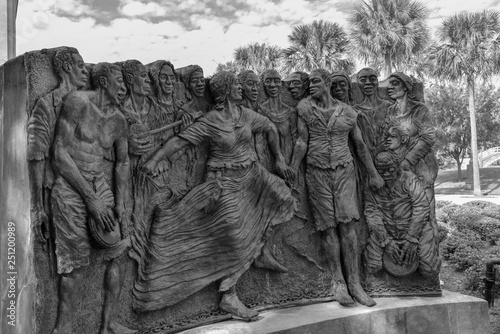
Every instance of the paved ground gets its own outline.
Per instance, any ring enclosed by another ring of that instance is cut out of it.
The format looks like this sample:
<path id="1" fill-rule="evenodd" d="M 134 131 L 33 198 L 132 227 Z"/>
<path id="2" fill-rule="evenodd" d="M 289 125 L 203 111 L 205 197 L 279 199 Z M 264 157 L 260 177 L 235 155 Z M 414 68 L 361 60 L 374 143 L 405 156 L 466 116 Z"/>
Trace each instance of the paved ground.
<path id="1" fill-rule="evenodd" d="M 500 205 L 500 196 L 492 196 L 490 195 L 486 196 L 476 197 L 472 195 L 450 195 L 436 194 L 435 197 L 436 197 L 436 201 L 444 201 L 442 200 L 450 201 L 456 204 L 463 204 L 472 201 L 487 201 Z"/>

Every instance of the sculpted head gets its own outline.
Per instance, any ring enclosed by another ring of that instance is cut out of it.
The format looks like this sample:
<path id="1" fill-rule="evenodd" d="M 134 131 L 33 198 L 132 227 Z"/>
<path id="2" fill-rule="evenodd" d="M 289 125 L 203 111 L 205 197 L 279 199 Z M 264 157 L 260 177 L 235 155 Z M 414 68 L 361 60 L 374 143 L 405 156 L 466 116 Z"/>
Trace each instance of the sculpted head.
<path id="1" fill-rule="evenodd" d="M 331 95 L 336 99 L 343 102 L 348 103 L 352 103 L 351 81 L 349 77 L 346 73 L 340 72 L 333 72 L 331 76 Z"/>
<path id="2" fill-rule="evenodd" d="M 266 69 L 261 75 L 261 83 L 263 84 L 264 88 L 265 94 L 269 97 L 275 98 L 279 96 L 282 83 L 281 82 L 281 77 L 278 72 L 274 69 Z"/>
<path id="3" fill-rule="evenodd" d="M 148 95 L 150 91 L 150 84 L 151 82 L 149 78 L 148 72 L 145 66 L 137 60 L 133 59 L 125 61 L 122 65 L 122 70 L 125 81 L 131 95 L 132 94 L 142 96 Z"/>
<path id="4" fill-rule="evenodd" d="M 369 96 L 376 94 L 379 85 L 377 72 L 371 68 L 364 68 L 359 71 L 357 76 L 358 82 L 362 91 L 364 95 Z"/>
<path id="5" fill-rule="evenodd" d="M 389 83 L 387 92 L 390 98 L 394 100 L 400 99 L 407 95 L 412 99 L 415 99 L 413 92 L 413 83 L 411 78 L 405 74 L 401 72 L 395 72 L 390 75 L 389 79 Z"/>
<path id="6" fill-rule="evenodd" d="M 330 74 L 327 70 L 323 69 L 314 69 L 310 74 L 309 78 L 310 82 L 309 85 L 309 89 L 311 97 L 315 98 L 319 98 L 325 94 L 330 94 L 331 83 L 331 79 Z"/>
<path id="7" fill-rule="evenodd" d="M 240 84 L 236 77 L 233 73 L 226 71 L 220 71 L 213 76 L 210 80 L 209 85 L 209 90 L 215 101 L 219 105 L 223 104 L 227 101 L 236 102 L 242 100 L 242 89 Z"/>
<path id="8" fill-rule="evenodd" d="M 176 73 L 173 65 L 171 62 L 164 60 L 158 60 L 152 64 L 149 73 L 151 80 L 156 91 L 157 96 L 162 94 L 167 96 L 173 94 L 175 89 L 176 77 Z"/>
<path id="9" fill-rule="evenodd" d="M 399 176 L 400 170 L 399 164 L 399 160 L 395 154 L 385 151 L 384 151 L 377 154 L 374 161 L 376 169 L 386 184 L 390 184 L 397 180 Z"/>
<path id="10" fill-rule="evenodd" d="M 205 82 L 203 70 L 200 66 L 196 65 L 189 65 L 181 77 L 181 78 L 187 90 L 193 95 L 197 97 L 203 97 L 205 90 Z M 189 100 L 193 96 L 188 96 Z"/>
<path id="11" fill-rule="evenodd" d="M 404 145 L 406 145 L 409 139 L 409 129 L 401 124 L 395 124 L 391 126 L 387 131 L 387 135 L 385 143 L 386 149 L 391 150 L 395 150 L 399 148 Z"/>
<path id="12" fill-rule="evenodd" d="M 243 97 L 247 99 L 252 102 L 256 102 L 258 98 L 258 93 L 260 84 L 258 76 L 251 70 L 245 70 L 238 74 L 238 80 L 242 86 L 243 92 Z"/>
<path id="13" fill-rule="evenodd" d="M 54 56 L 53 61 L 54 68 L 56 73 L 59 78 L 60 82 L 66 80 L 77 89 L 82 88 L 86 86 L 88 72 L 86 68 L 83 60 L 77 49 L 72 47 L 64 47 L 58 50 L 57 50 Z"/>
<path id="14" fill-rule="evenodd" d="M 305 72 L 299 71 L 295 71 L 285 80 L 290 82 L 288 88 L 289 91 L 294 99 L 299 100 L 305 97 L 309 88 L 309 75 Z"/>
<path id="15" fill-rule="evenodd" d="M 112 104 L 119 105 L 121 101 L 125 96 L 126 92 L 125 84 L 120 66 L 119 65 L 103 62 L 97 64 L 94 68 L 92 74 L 92 82 L 95 88 L 104 92 L 105 96 Z"/>

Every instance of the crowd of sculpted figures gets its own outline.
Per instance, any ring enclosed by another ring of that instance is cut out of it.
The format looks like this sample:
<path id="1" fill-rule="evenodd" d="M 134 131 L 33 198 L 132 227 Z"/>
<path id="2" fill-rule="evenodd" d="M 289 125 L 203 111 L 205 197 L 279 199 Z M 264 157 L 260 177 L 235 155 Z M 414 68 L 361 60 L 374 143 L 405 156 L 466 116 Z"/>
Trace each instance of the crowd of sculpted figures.
<path id="1" fill-rule="evenodd" d="M 105 295 L 101 333 L 134 333 L 116 321 L 116 307 L 124 281 L 123 259 L 130 255 L 139 265 L 133 292 L 135 309 L 142 311 L 157 310 L 177 303 L 213 282 L 218 282 L 221 295 L 220 309 L 245 320 L 254 319 L 258 313 L 241 303 L 235 288 L 239 278 L 252 265 L 279 273 L 294 271 L 274 258 L 269 243 L 279 227 L 301 211 L 293 192 L 300 178 L 305 179 L 313 226 L 321 234 L 322 247 L 328 258 L 332 293 L 342 306 L 358 303 L 368 306 L 377 304 L 363 289 L 361 274 L 364 266 L 369 273 L 375 274 L 384 268 L 394 276 L 406 276 L 416 271 L 424 277 L 437 277 L 440 267 L 433 187 L 438 167 L 433 149 L 434 133 L 430 111 L 414 94 L 414 80 L 403 73 L 393 73 L 388 79 L 388 100 L 380 98 L 377 72 L 367 67 L 354 76 L 364 98 L 360 104 L 354 104 L 351 77 L 344 73 L 315 69 L 311 73 L 295 72 L 284 78 L 273 68 L 257 74 L 249 70 L 240 73 L 218 72 L 207 80 L 200 66 L 191 65 L 178 72 L 169 61 L 159 60 L 147 66 L 136 60 L 114 63 L 98 63 L 89 70 L 75 48 L 61 48 L 54 54 L 53 67 L 60 81 L 57 88 L 39 99 L 31 113 L 28 124 L 28 154 L 32 200 L 32 224 L 39 241 L 45 243 L 52 225 L 57 269 L 60 278 L 58 318 L 53 333 L 70 333 L 75 309 L 75 296 L 83 279 L 81 269 L 89 265 L 90 251 L 97 241 L 108 262 L 104 285 Z M 364 250 L 359 247 L 354 223 L 361 219 L 368 225 L 369 236 Z M 104 177 L 105 161 L 113 161 L 112 186 Z M 287 105 L 281 97 L 286 88 L 293 99 L 293 105 Z M 195 164 L 205 165 L 205 175 L 195 175 Z M 127 209 L 127 195 L 134 200 L 132 209 Z M 181 98 L 176 90 L 182 83 L 185 88 Z M 179 171 L 180 177 L 171 178 L 173 171 Z"/>

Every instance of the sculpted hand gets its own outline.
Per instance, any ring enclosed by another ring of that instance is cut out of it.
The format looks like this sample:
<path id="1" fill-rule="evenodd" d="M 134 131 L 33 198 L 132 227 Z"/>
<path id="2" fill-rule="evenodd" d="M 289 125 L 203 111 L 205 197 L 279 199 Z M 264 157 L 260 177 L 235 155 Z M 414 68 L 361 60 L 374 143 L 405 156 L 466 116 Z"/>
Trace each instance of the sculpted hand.
<path id="1" fill-rule="evenodd" d="M 386 249 L 388 253 L 391 257 L 392 261 L 397 264 L 400 264 L 400 259 L 401 255 L 399 247 L 397 245 L 394 240 L 392 240 L 387 244 Z"/>
<path id="2" fill-rule="evenodd" d="M 401 162 L 400 167 L 401 169 L 405 171 L 409 171 L 411 170 L 411 166 L 410 162 L 406 159 L 405 159 Z"/>
<path id="3" fill-rule="evenodd" d="M 377 173 L 374 177 L 370 177 L 369 182 L 370 187 L 375 190 L 377 190 L 381 189 L 384 185 L 385 183 L 381 176 Z"/>
<path id="4" fill-rule="evenodd" d="M 102 226 L 104 230 L 109 231 L 114 231 L 116 222 L 115 221 L 113 211 L 105 205 L 103 201 L 99 198 L 97 199 L 93 199 L 88 201 L 87 206 L 91 214 L 98 223 Z"/>
<path id="5" fill-rule="evenodd" d="M 134 155 L 142 155 L 146 153 L 152 148 L 153 144 L 153 143 L 148 140 L 144 139 L 134 138 L 136 137 L 130 137 L 128 141 L 129 154 L 130 153 Z"/>
<path id="6" fill-rule="evenodd" d="M 287 165 L 284 161 L 280 159 L 279 161 L 277 158 L 276 162 L 275 167 L 278 174 L 282 176 L 285 180 L 289 181 L 293 181 L 295 177 L 294 172 L 294 170 L 288 166 Z"/>
<path id="7" fill-rule="evenodd" d="M 42 207 L 38 207 L 32 211 L 31 216 L 33 226 L 35 230 L 35 234 L 38 241 L 44 244 L 49 237 L 49 229 L 48 231 L 49 224 L 47 215 Z"/>
<path id="8" fill-rule="evenodd" d="M 403 245 L 401 257 L 401 262 L 407 265 L 414 261 L 417 255 L 417 252 L 418 244 L 413 243 L 408 241 L 405 241 L 404 245 Z"/>
<path id="9" fill-rule="evenodd" d="M 151 159 L 150 159 L 141 167 L 141 171 L 146 174 L 152 175 L 155 171 L 157 167 L 157 163 L 155 160 Z"/>
<path id="10" fill-rule="evenodd" d="M 188 113 L 183 113 L 181 117 L 183 127 L 185 128 L 194 123 L 195 118 L 190 114 Z"/>

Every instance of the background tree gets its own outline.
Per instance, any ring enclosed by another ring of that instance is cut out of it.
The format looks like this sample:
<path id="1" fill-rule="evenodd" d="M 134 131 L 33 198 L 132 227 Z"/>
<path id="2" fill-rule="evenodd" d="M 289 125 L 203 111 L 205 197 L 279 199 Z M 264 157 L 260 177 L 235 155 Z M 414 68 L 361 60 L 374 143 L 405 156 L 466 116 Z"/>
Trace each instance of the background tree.
<path id="1" fill-rule="evenodd" d="M 217 72 L 224 71 L 228 71 L 236 74 L 243 70 L 240 65 L 239 67 L 234 61 L 229 61 L 225 63 L 219 63 L 216 68 L 215 73 Z"/>
<path id="2" fill-rule="evenodd" d="M 323 68 L 331 71 L 340 70 L 350 74 L 354 71 L 354 62 L 350 57 L 350 43 L 347 35 L 341 26 L 336 23 L 320 20 L 315 20 L 312 23 L 294 26 L 291 33 L 288 37 L 290 46 L 283 51 L 284 64 L 286 72 L 292 72 L 298 70 L 309 72 L 316 68 Z"/>
<path id="3" fill-rule="evenodd" d="M 281 62 L 282 50 L 279 46 L 271 45 L 264 43 L 251 43 L 245 46 L 239 47 L 234 51 L 234 63 L 239 70 L 247 69 L 252 70 L 258 74 L 262 73 L 265 70 L 271 68 L 275 69 L 282 74 L 282 64 Z"/>
<path id="4" fill-rule="evenodd" d="M 466 89 L 461 86 L 441 84 L 435 84 L 426 89 L 426 101 L 435 116 L 437 127 L 437 151 L 445 157 L 455 159 L 458 171 L 457 176 L 458 181 L 462 180 L 462 163 L 465 157 L 469 155 L 471 142 L 470 121 L 467 105 L 468 95 Z M 482 120 L 479 124 L 480 144 L 485 148 L 494 147 L 500 145 L 500 122 L 499 118 L 500 112 L 500 106 L 497 97 L 500 91 L 491 84 L 483 84 L 477 87 L 477 108 L 476 110 L 478 118 Z"/>
<path id="5" fill-rule="evenodd" d="M 475 115 L 476 111 L 475 102 L 475 83 L 477 77 L 487 78 L 499 72 L 499 54 L 498 46 L 500 42 L 499 34 L 500 30 L 499 13 L 494 11 L 485 11 L 473 13 L 460 13 L 444 20 L 438 31 L 439 38 L 441 44 L 431 48 L 429 54 L 429 60 L 432 65 L 431 75 L 447 80 L 459 82 L 465 79 L 467 88 L 471 133 L 471 146 L 473 169 L 474 195 L 481 196 L 478 154 L 476 120 Z"/>
<path id="6" fill-rule="evenodd" d="M 350 34 L 351 40 L 361 59 L 367 64 L 373 67 L 379 67 L 383 64 L 383 74 L 387 77 L 395 70 L 400 71 L 408 71 L 418 75 L 418 71 L 412 71 L 420 68 L 418 59 L 428 44 L 430 36 L 426 23 L 429 11 L 425 5 L 418 1 L 400 0 L 372 0 L 363 2 L 355 6 L 354 12 L 349 19 L 351 28 Z"/>

